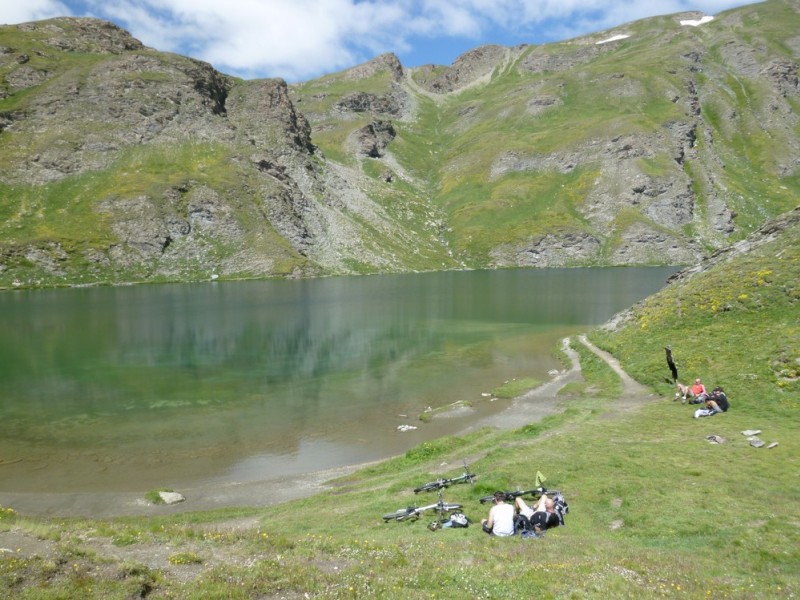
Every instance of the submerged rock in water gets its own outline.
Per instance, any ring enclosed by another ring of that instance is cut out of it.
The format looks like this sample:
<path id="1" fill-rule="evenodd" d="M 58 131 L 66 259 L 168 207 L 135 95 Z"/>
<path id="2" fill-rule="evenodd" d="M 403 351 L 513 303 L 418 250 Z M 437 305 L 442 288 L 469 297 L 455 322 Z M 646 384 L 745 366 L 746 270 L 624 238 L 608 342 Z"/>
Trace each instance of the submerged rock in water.
<path id="1" fill-rule="evenodd" d="M 176 504 L 185 501 L 185 497 L 181 494 L 177 492 L 164 491 L 160 491 L 159 494 L 160 498 L 164 501 L 165 504 L 170 505 Z"/>

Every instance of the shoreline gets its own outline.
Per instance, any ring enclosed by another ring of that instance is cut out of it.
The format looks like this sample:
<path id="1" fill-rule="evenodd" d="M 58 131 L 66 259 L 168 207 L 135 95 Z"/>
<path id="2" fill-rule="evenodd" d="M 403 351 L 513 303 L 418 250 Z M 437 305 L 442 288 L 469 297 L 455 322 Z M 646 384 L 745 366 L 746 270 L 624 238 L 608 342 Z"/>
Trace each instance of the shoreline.
<path id="1" fill-rule="evenodd" d="M 54 493 L 1 493 L 3 505 L 12 507 L 17 512 L 37 517 L 92 518 L 106 518 L 130 516 L 159 516 L 236 507 L 258 508 L 307 497 L 335 487 L 333 481 L 366 467 L 393 458 L 389 456 L 378 460 L 293 475 L 276 477 L 250 482 L 205 485 L 177 490 L 187 498 L 184 502 L 171 505 L 153 505 L 144 500 L 144 492 Z M 500 412 L 473 423 L 455 435 L 467 433 L 486 427 L 510 429 L 537 422 L 560 409 L 557 393 L 568 383 L 583 380 L 579 356 L 570 344 L 571 338 L 563 338 L 561 349 L 572 364 L 549 381 L 512 400 L 511 404 Z M 592 351 L 598 352 L 582 335 L 577 338 Z"/>

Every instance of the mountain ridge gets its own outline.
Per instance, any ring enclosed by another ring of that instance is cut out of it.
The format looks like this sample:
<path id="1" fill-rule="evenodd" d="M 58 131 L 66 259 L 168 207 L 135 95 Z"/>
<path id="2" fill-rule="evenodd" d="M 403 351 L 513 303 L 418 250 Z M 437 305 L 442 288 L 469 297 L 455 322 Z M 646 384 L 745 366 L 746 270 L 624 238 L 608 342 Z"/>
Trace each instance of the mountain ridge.
<path id="1" fill-rule="evenodd" d="M 0 28 L 0 183 L 0 286 L 9 287 L 419 271 L 440 269 L 692 263 L 745 236 L 768 219 L 794 208 L 800 187 L 800 85 L 797 74 L 800 45 L 798 7 L 785 0 L 770 1 L 725 12 L 697 28 L 680 23 L 703 15 L 695 12 L 643 19 L 607 31 L 543 46 L 479 46 L 446 67 L 430 65 L 408 69 L 391 52 L 344 71 L 294 85 L 275 79 L 242 81 L 199 61 L 150 49 L 114 24 L 89 19 L 67 18 Z"/>

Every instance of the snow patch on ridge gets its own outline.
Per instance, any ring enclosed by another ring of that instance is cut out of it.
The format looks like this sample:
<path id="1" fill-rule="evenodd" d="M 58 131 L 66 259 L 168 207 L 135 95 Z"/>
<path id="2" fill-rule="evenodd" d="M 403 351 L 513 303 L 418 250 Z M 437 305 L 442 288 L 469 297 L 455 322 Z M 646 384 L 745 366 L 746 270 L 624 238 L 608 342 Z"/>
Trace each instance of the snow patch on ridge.
<path id="1" fill-rule="evenodd" d="M 681 20 L 680 23 L 683 26 L 693 26 L 695 27 L 709 22 L 713 20 L 715 16 L 708 16 L 708 15 L 696 20 Z"/>
<path id="2" fill-rule="evenodd" d="M 626 34 L 620 34 L 611 37 L 607 39 L 596 42 L 596 45 L 602 44 L 619 40 L 629 38 L 630 36 Z"/>

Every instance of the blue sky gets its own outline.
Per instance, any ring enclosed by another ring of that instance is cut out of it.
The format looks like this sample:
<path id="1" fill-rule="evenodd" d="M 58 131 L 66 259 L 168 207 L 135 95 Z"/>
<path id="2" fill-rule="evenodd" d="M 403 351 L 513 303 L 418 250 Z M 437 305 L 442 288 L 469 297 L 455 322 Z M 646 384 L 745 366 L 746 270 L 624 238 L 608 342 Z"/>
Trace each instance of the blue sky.
<path id="1" fill-rule="evenodd" d="M 146 45 L 162 51 L 170 51 L 207 61 L 220 71 L 246 78 L 281 77 L 291 82 L 303 81 L 360 64 L 384 52 L 394 52 L 407 68 L 430 63 L 449 65 L 461 54 L 482 44 L 541 44 L 605 30 L 648 16 L 698 11 L 708 15 L 753 2 L 725 0 L 309 0 L 0 0 L 0 24 L 12 24 L 59 16 L 91 16 L 107 19 L 126 29 Z"/>

